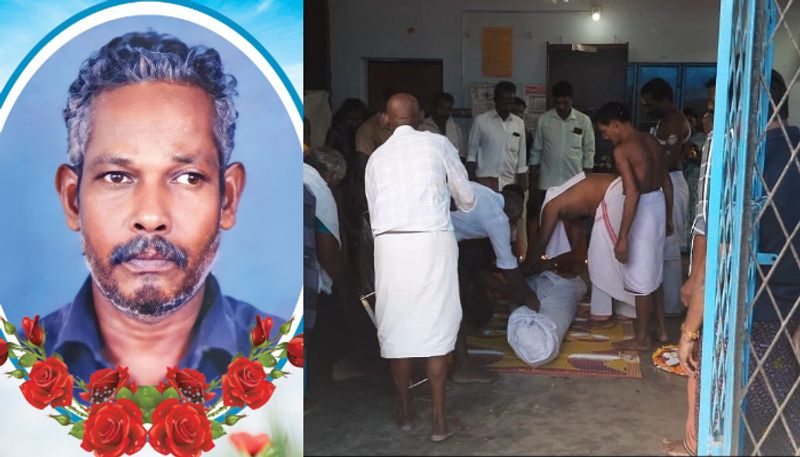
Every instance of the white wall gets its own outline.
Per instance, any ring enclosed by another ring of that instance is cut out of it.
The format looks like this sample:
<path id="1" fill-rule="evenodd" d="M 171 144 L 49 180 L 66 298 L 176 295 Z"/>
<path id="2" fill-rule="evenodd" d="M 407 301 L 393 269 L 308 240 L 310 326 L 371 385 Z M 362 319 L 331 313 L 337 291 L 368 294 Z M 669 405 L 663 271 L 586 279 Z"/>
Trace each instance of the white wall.
<path id="1" fill-rule="evenodd" d="M 472 59 L 465 63 L 462 55 L 481 55 L 462 51 L 462 44 L 472 42 L 479 46 L 480 30 L 469 30 L 470 37 L 465 37 L 465 26 L 474 27 L 476 13 L 488 13 L 484 17 L 491 17 L 491 13 L 516 13 L 503 15 L 511 23 L 520 24 L 521 19 L 538 12 L 545 18 L 559 18 L 552 22 L 560 27 L 543 27 L 540 20 L 529 23 L 536 28 L 515 31 L 515 48 L 545 49 L 545 42 L 629 43 L 629 60 L 636 62 L 711 62 L 716 60 L 719 1 L 713 0 L 572 0 L 567 4 L 554 5 L 550 0 L 329 0 L 331 41 L 332 101 L 335 108 L 345 97 L 356 96 L 366 100 L 366 58 L 430 58 L 443 60 L 443 81 L 445 90 L 453 93 L 458 107 L 467 107 L 468 86 L 472 81 L 461 76 L 476 64 Z M 540 54 L 526 60 L 526 54 L 515 52 L 514 76 L 509 79 L 530 82 L 545 82 L 545 63 Z M 591 21 L 588 11 L 593 2 L 602 5 L 602 19 L 598 22 Z M 408 27 L 414 27 L 414 33 L 407 33 Z"/>

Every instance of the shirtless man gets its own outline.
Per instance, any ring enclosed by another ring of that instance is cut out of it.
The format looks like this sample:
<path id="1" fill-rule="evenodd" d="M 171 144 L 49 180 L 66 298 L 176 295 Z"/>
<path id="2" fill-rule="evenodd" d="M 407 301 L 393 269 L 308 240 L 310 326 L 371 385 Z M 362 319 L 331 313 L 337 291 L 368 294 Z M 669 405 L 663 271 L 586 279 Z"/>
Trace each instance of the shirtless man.
<path id="1" fill-rule="evenodd" d="M 689 150 L 692 128 L 686 117 L 674 104 L 672 87 L 664 79 L 656 78 L 650 80 L 642 86 L 640 93 L 643 107 L 649 116 L 658 119 L 658 123 L 650 132 L 660 144 L 666 159 L 666 163 L 673 189 L 673 221 L 675 225 L 674 233 L 666 238 L 664 257 L 664 274 L 663 287 L 658 290 L 655 299 L 658 307 L 662 307 L 667 315 L 680 315 L 683 310 L 680 299 L 680 290 L 682 279 L 681 253 L 686 243 L 686 223 L 688 212 L 689 189 L 683 174 L 683 165 L 684 159 Z"/>
<path id="2" fill-rule="evenodd" d="M 595 115 L 597 125 L 603 136 L 615 143 L 614 156 L 616 166 L 621 176 L 625 195 L 622 219 L 614 250 L 616 258 L 624 265 L 624 278 L 625 288 L 635 295 L 636 313 L 635 338 L 619 342 L 616 346 L 622 350 L 650 350 L 652 343 L 649 328 L 650 313 L 654 304 L 654 294 L 662 282 L 663 272 L 664 237 L 672 233 L 672 184 L 666 171 L 665 158 L 659 143 L 650 135 L 639 132 L 631 124 L 629 115 L 622 104 L 611 102 L 600 108 Z M 663 310 L 655 309 L 659 321 L 657 327 L 663 330 Z"/>

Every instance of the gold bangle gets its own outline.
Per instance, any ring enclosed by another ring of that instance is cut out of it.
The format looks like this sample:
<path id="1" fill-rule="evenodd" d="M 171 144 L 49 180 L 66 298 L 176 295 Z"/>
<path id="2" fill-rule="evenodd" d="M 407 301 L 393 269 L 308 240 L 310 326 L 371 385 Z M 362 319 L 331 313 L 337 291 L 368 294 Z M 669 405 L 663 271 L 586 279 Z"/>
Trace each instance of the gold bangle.
<path id="1" fill-rule="evenodd" d="M 700 337 L 700 330 L 693 332 L 688 331 L 686 328 L 686 324 L 685 323 L 680 326 L 680 328 L 681 332 L 687 336 L 690 340 L 698 340 Z"/>

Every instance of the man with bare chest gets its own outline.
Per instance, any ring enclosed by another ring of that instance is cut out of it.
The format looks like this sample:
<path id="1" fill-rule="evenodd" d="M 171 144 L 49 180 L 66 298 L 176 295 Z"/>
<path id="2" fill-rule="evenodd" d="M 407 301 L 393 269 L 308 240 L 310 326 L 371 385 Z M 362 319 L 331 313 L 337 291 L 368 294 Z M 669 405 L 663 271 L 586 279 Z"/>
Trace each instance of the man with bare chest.
<path id="1" fill-rule="evenodd" d="M 603 106 L 595 115 L 597 126 L 603 135 L 614 143 L 614 159 L 621 176 L 625 195 L 621 222 L 614 250 L 615 256 L 624 266 L 623 271 L 625 289 L 635 296 L 636 311 L 635 338 L 617 343 L 620 350 L 648 350 L 653 345 L 649 327 L 651 311 L 656 308 L 658 338 L 666 334 L 663 319 L 663 310 L 658 309 L 658 303 L 654 302 L 654 294 L 662 283 L 663 275 L 664 237 L 673 232 L 672 221 L 672 184 L 666 171 L 665 158 L 660 146 L 652 136 L 637 131 L 630 122 L 630 117 L 622 104 L 612 102 Z"/>
<path id="2" fill-rule="evenodd" d="M 681 253 L 686 247 L 685 231 L 688 214 L 689 188 L 683 173 L 683 161 L 690 142 L 692 130 L 688 120 L 674 104 L 672 87 L 664 79 L 656 78 L 644 84 L 640 92 L 643 107 L 650 116 L 658 120 L 657 124 L 650 132 L 660 145 L 666 160 L 666 165 L 673 188 L 673 209 L 672 215 L 675 228 L 674 233 L 666 238 L 664 249 L 664 275 L 663 288 L 658 291 L 655 298 L 658 303 L 663 304 L 664 312 L 669 315 L 680 315 L 683 309 L 680 299 L 680 289 L 682 281 L 682 272 Z"/>

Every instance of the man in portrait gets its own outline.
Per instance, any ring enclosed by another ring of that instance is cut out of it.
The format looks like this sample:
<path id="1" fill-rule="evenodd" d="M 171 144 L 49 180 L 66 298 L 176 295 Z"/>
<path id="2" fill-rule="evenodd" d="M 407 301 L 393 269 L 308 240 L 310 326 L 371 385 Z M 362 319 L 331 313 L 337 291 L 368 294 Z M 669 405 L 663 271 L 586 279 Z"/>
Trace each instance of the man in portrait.
<path id="1" fill-rule="evenodd" d="M 210 270 L 220 245 L 221 231 L 233 228 L 245 184 L 245 168 L 240 162 L 230 162 L 238 113 L 234 105 L 236 78 L 224 72 L 218 51 L 201 46 L 190 47 L 172 36 L 151 32 L 132 32 L 113 39 L 82 63 L 77 79 L 72 82 L 63 115 L 68 133 L 68 163 L 59 167 L 54 181 L 69 229 L 81 233 L 83 255 L 90 273 L 72 301 L 44 318 L 46 352 L 61 354 L 71 373 L 87 380 L 92 372 L 106 367 L 125 366 L 136 384 L 155 385 L 162 379 L 168 366 L 198 369 L 209 380 L 224 374 L 234 354 L 250 352 L 249 334 L 259 310 L 247 303 L 224 295 L 219 283 Z M 282 320 L 274 316 L 273 336 Z"/>

